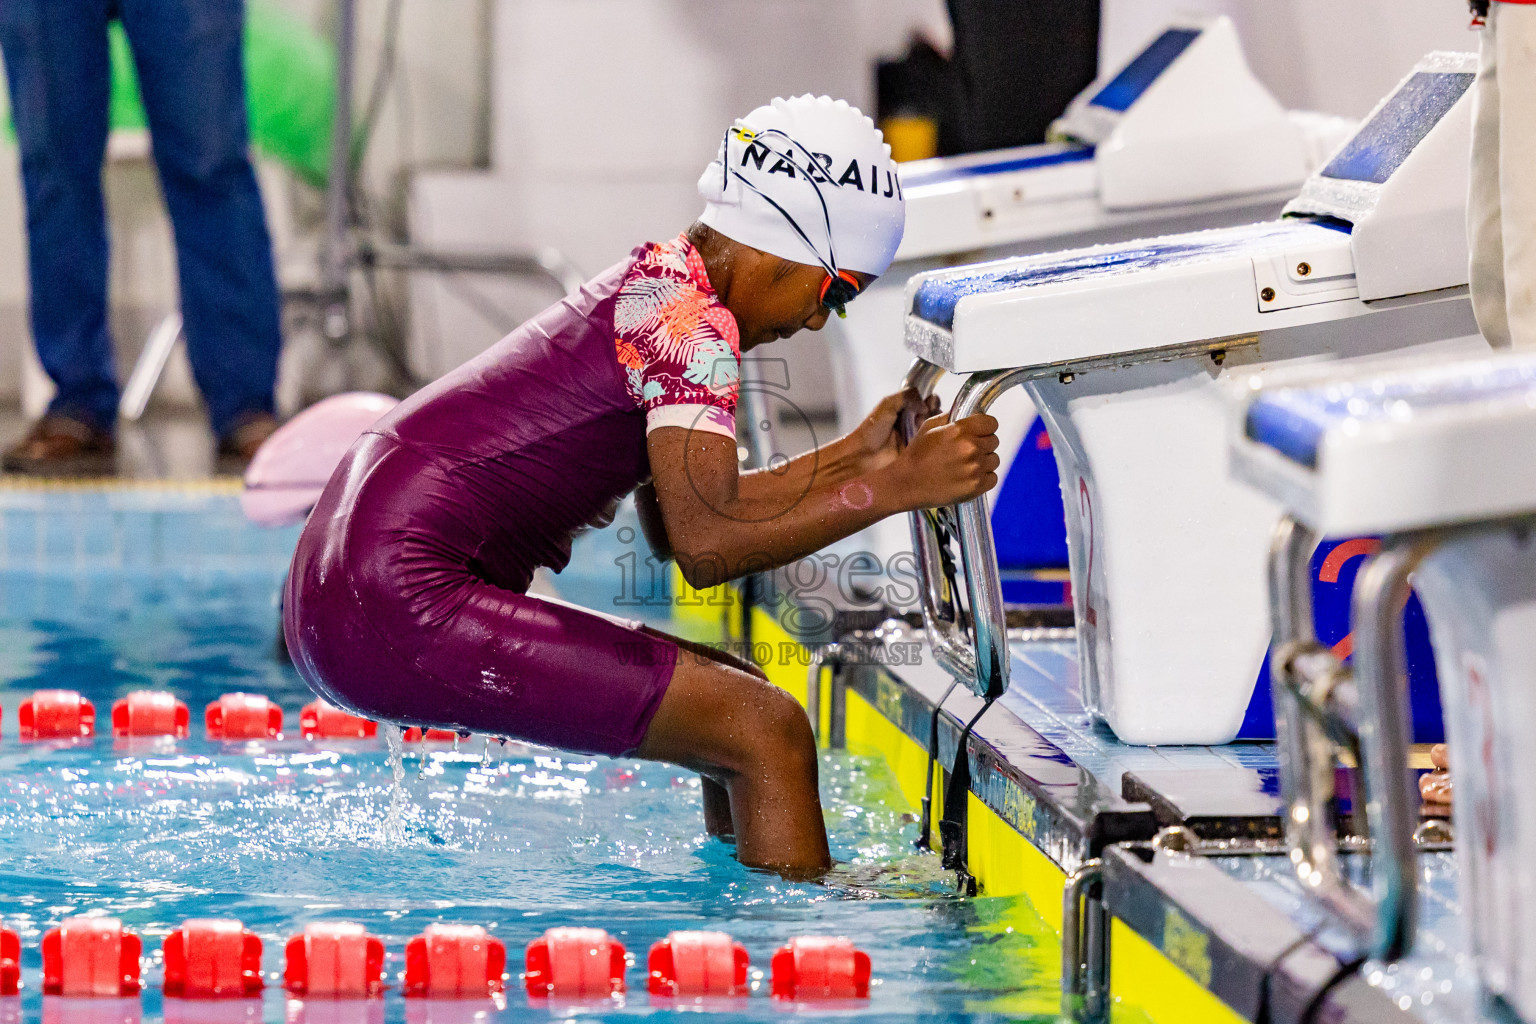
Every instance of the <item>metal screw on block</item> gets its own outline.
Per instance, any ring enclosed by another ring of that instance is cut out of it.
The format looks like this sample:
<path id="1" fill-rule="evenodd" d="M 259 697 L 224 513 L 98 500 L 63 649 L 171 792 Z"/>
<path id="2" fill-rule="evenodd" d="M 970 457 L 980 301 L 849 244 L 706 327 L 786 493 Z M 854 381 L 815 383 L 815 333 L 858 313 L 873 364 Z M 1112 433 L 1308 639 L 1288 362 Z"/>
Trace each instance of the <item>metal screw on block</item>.
<path id="1" fill-rule="evenodd" d="M 1198 851 L 1201 841 L 1197 835 L 1184 826 L 1170 826 L 1159 831 L 1152 841 L 1153 848 L 1165 853 L 1193 854 Z"/>
<path id="2" fill-rule="evenodd" d="M 1274 300 L 1276 296 L 1275 290 L 1271 287 L 1266 286 L 1261 290 L 1260 295 L 1263 302 L 1270 302 Z"/>
<path id="3" fill-rule="evenodd" d="M 1413 837 L 1416 845 L 1448 844 L 1454 841 L 1454 835 L 1451 822 L 1444 819 L 1431 819 L 1423 822 L 1416 829 Z"/>
<path id="4" fill-rule="evenodd" d="M 1071 384 L 1075 379 L 1075 374 L 1071 372 L 1064 372 L 1059 375 L 1060 384 Z"/>
<path id="5" fill-rule="evenodd" d="M 1308 276 L 1311 272 L 1311 268 L 1309 263 L 1302 261 L 1297 266 L 1297 275 L 1303 277 Z"/>

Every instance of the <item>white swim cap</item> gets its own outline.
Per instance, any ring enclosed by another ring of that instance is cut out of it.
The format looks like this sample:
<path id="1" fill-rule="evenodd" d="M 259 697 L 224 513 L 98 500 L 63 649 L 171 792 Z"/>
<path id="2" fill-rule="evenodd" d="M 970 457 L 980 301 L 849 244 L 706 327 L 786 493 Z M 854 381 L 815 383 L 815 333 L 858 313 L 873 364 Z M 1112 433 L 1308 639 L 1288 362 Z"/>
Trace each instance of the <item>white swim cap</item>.
<path id="1" fill-rule="evenodd" d="M 892 152 L 871 120 L 845 101 L 806 95 L 757 108 L 727 130 L 716 159 L 704 171 L 697 186 L 707 205 L 700 221 L 733 240 L 793 262 L 880 276 L 887 270 L 901 241 L 904 225 L 904 204 Z"/>

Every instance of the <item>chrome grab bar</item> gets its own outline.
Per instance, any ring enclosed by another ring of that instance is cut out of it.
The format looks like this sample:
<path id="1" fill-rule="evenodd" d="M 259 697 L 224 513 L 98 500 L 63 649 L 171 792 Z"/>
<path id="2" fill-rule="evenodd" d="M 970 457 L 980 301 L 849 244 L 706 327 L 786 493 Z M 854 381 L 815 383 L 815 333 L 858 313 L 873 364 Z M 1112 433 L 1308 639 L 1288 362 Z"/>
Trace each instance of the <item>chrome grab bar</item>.
<path id="1" fill-rule="evenodd" d="M 925 628 L 938 660 L 951 675 L 965 682 L 977 695 L 986 698 L 1002 695 L 1009 683 L 1009 657 L 1006 618 L 987 494 L 967 502 L 937 510 L 918 510 L 909 514 Z M 951 409 L 951 421 L 986 412 L 1008 389 L 1050 372 L 1038 366 L 973 373 L 962 386 Z M 957 583 L 945 566 L 939 522 L 953 522 L 960 549 L 970 621 L 967 629 L 957 597 Z M 945 370 L 919 357 L 909 369 L 903 384 L 926 399 Z M 921 424 L 913 417 L 905 416 L 901 424 L 904 441 L 910 441 Z"/>
<path id="2" fill-rule="evenodd" d="M 967 680 L 975 679 L 975 655 L 961 617 L 956 581 L 946 569 L 941 549 L 938 518 L 949 510 L 917 510 L 908 515 L 919 580 L 919 600 L 926 634 L 941 666 L 954 678 Z M 945 370 L 919 357 L 911 364 L 902 386 L 913 389 L 926 401 Z M 902 414 L 900 425 L 903 441 L 910 442 L 921 426 L 921 420 L 912 414 Z"/>
<path id="3" fill-rule="evenodd" d="M 1103 863 L 1098 857 L 1085 861 L 1067 877 L 1064 891 L 1062 921 L 1061 1017 L 1075 1023 L 1091 1024 L 1108 1020 L 1110 1003 L 1109 970 L 1109 920 L 1102 901 Z"/>
<path id="4" fill-rule="evenodd" d="M 980 697 L 995 698 L 1008 688 L 1010 663 L 1005 612 L 988 496 L 982 494 L 957 507 L 959 545 L 965 574 L 975 648 L 972 688 Z M 984 412 L 1010 388 L 1039 375 L 1032 367 L 973 374 L 959 390 L 952 411 L 954 421 Z"/>
<path id="5" fill-rule="evenodd" d="M 986 494 L 962 505 L 909 513 L 920 584 L 920 599 L 926 631 L 939 662 L 953 677 L 963 680 L 981 697 L 997 697 L 1009 684 L 1009 655 L 999 573 Z M 1099 357 L 971 373 L 958 395 L 950 413 L 955 420 L 986 411 L 1006 390 L 1032 380 L 1057 378 L 1066 384 L 1080 372 L 1126 365 L 1125 355 Z M 1137 354 L 1137 361 L 1166 361 L 1207 355 L 1220 366 L 1230 350 L 1257 348 L 1256 334 L 1205 340 Z M 937 522 L 942 517 L 956 522 L 972 625 L 967 629 L 958 606 L 956 581 L 945 571 Z M 918 357 L 908 371 L 903 384 L 927 399 L 945 369 Z M 903 439 L 910 440 L 920 425 L 914 417 L 902 417 Z"/>
<path id="6" fill-rule="evenodd" d="M 1424 533 L 1388 537 L 1358 574 L 1350 612 L 1355 638 L 1354 667 L 1346 666 L 1316 639 L 1312 610 L 1310 560 L 1319 537 L 1287 516 L 1280 523 L 1272 543 L 1269 580 L 1274 641 L 1271 678 L 1280 760 L 1285 834 L 1291 860 L 1305 891 L 1337 917 L 1381 959 L 1394 961 L 1411 949 L 1418 910 L 1415 849 L 1416 802 L 1407 768 L 1410 731 L 1402 613 L 1409 596 L 1411 572 L 1438 542 L 1438 536 Z M 1339 747 L 1352 748 L 1362 781 L 1366 805 L 1353 807 L 1355 817 L 1364 816 L 1369 827 L 1372 892 L 1369 896 L 1347 881 L 1340 862 L 1333 802 Z"/>

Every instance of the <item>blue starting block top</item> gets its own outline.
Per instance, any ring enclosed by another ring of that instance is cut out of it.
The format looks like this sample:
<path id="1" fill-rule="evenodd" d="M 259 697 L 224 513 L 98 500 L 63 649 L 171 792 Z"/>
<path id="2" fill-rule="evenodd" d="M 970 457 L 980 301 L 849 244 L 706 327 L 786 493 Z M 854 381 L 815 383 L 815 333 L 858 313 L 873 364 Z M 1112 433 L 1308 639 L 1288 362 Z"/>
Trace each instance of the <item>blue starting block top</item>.
<path id="1" fill-rule="evenodd" d="M 1320 173 L 1322 177 L 1384 184 L 1413 150 L 1454 106 L 1471 85 L 1475 76 L 1467 72 L 1452 73 L 1419 71 L 1413 74 L 1381 105 L 1366 125 L 1351 138 Z"/>
<path id="2" fill-rule="evenodd" d="M 925 172 L 905 174 L 901 175 L 901 185 L 906 189 L 980 177 L 1088 161 L 1094 156 L 1094 148 L 1082 146 L 1044 147 L 1048 152 L 1029 152 L 980 163 L 940 168 Z"/>
<path id="3" fill-rule="evenodd" d="M 1261 395 L 1250 405 L 1245 422 L 1245 436 L 1307 467 L 1316 469 L 1321 448 L 1329 432 L 1353 429 L 1375 423 L 1403 423 L 1442 407 L 1472 403 L 1503 403 L 1513 400 L 1536 404 L 1536 364 L 1507 365 L 1491 368 L 1482 362 L 1461 366 L 1443 366 L 1357 382 L 1345 381 L 1307 388 L 1279 388 Z"/>
<path id="4" fill-rule="evenodd" d="M 952 329 L 958 304 L 965 297 L 1137 272 L 1156 268 L 1184 266 L 1250 253 L 1255 254 L 1292 244 L 1321 225 L 1348 232 L 1349 226 L 1336 222 L 1297 218 L 1192 233 L 1056 253 L 1045 257 L 994 262 L 932 276 L 919 285 L 913 300 L 911 314 L 945 329 Z"/>
<path id="5" fill-rule="evenodd" d="M 1150 86 L 1201 34 L 1201 30 L 1192 28 L 1171 28 L 1166 30 L 1128 64 L 1089 101 L 1092 105 L 1122 113 L 1128 110 Z"/>

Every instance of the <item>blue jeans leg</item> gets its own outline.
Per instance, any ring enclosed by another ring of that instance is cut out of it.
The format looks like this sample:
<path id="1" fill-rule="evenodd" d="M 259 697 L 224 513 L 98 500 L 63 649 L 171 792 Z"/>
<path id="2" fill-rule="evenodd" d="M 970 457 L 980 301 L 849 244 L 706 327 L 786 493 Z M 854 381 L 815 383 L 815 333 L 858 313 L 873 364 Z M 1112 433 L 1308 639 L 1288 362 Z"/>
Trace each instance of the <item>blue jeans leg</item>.
<path id="1" fill-rule="evenodd" d="M 176 241 L 185 332 L 194 374 L 205 398 L 214 432 L 222 437 L 238 426 L 244 416 L 273 411 L 276 372 L 281 345 L 280 306 L 269 236 L 254 170 L 250 161 L 242 48 L 244 0 L 120 0 L 121 16 L 137 66 L 159 174 Z"/>
<path id="2" fill-rule="evenodd" d="M 19 146 L 27 216 L 32 333 L 42 365 L 58 388 L 51 409 L 110 430 L 115 422 L 118 393 L 107 321 L 108 245 L 101 173 L 107 135 L 110 79 L 107 36 L 108 0 L 0 0 L 0 38 Z"/>

